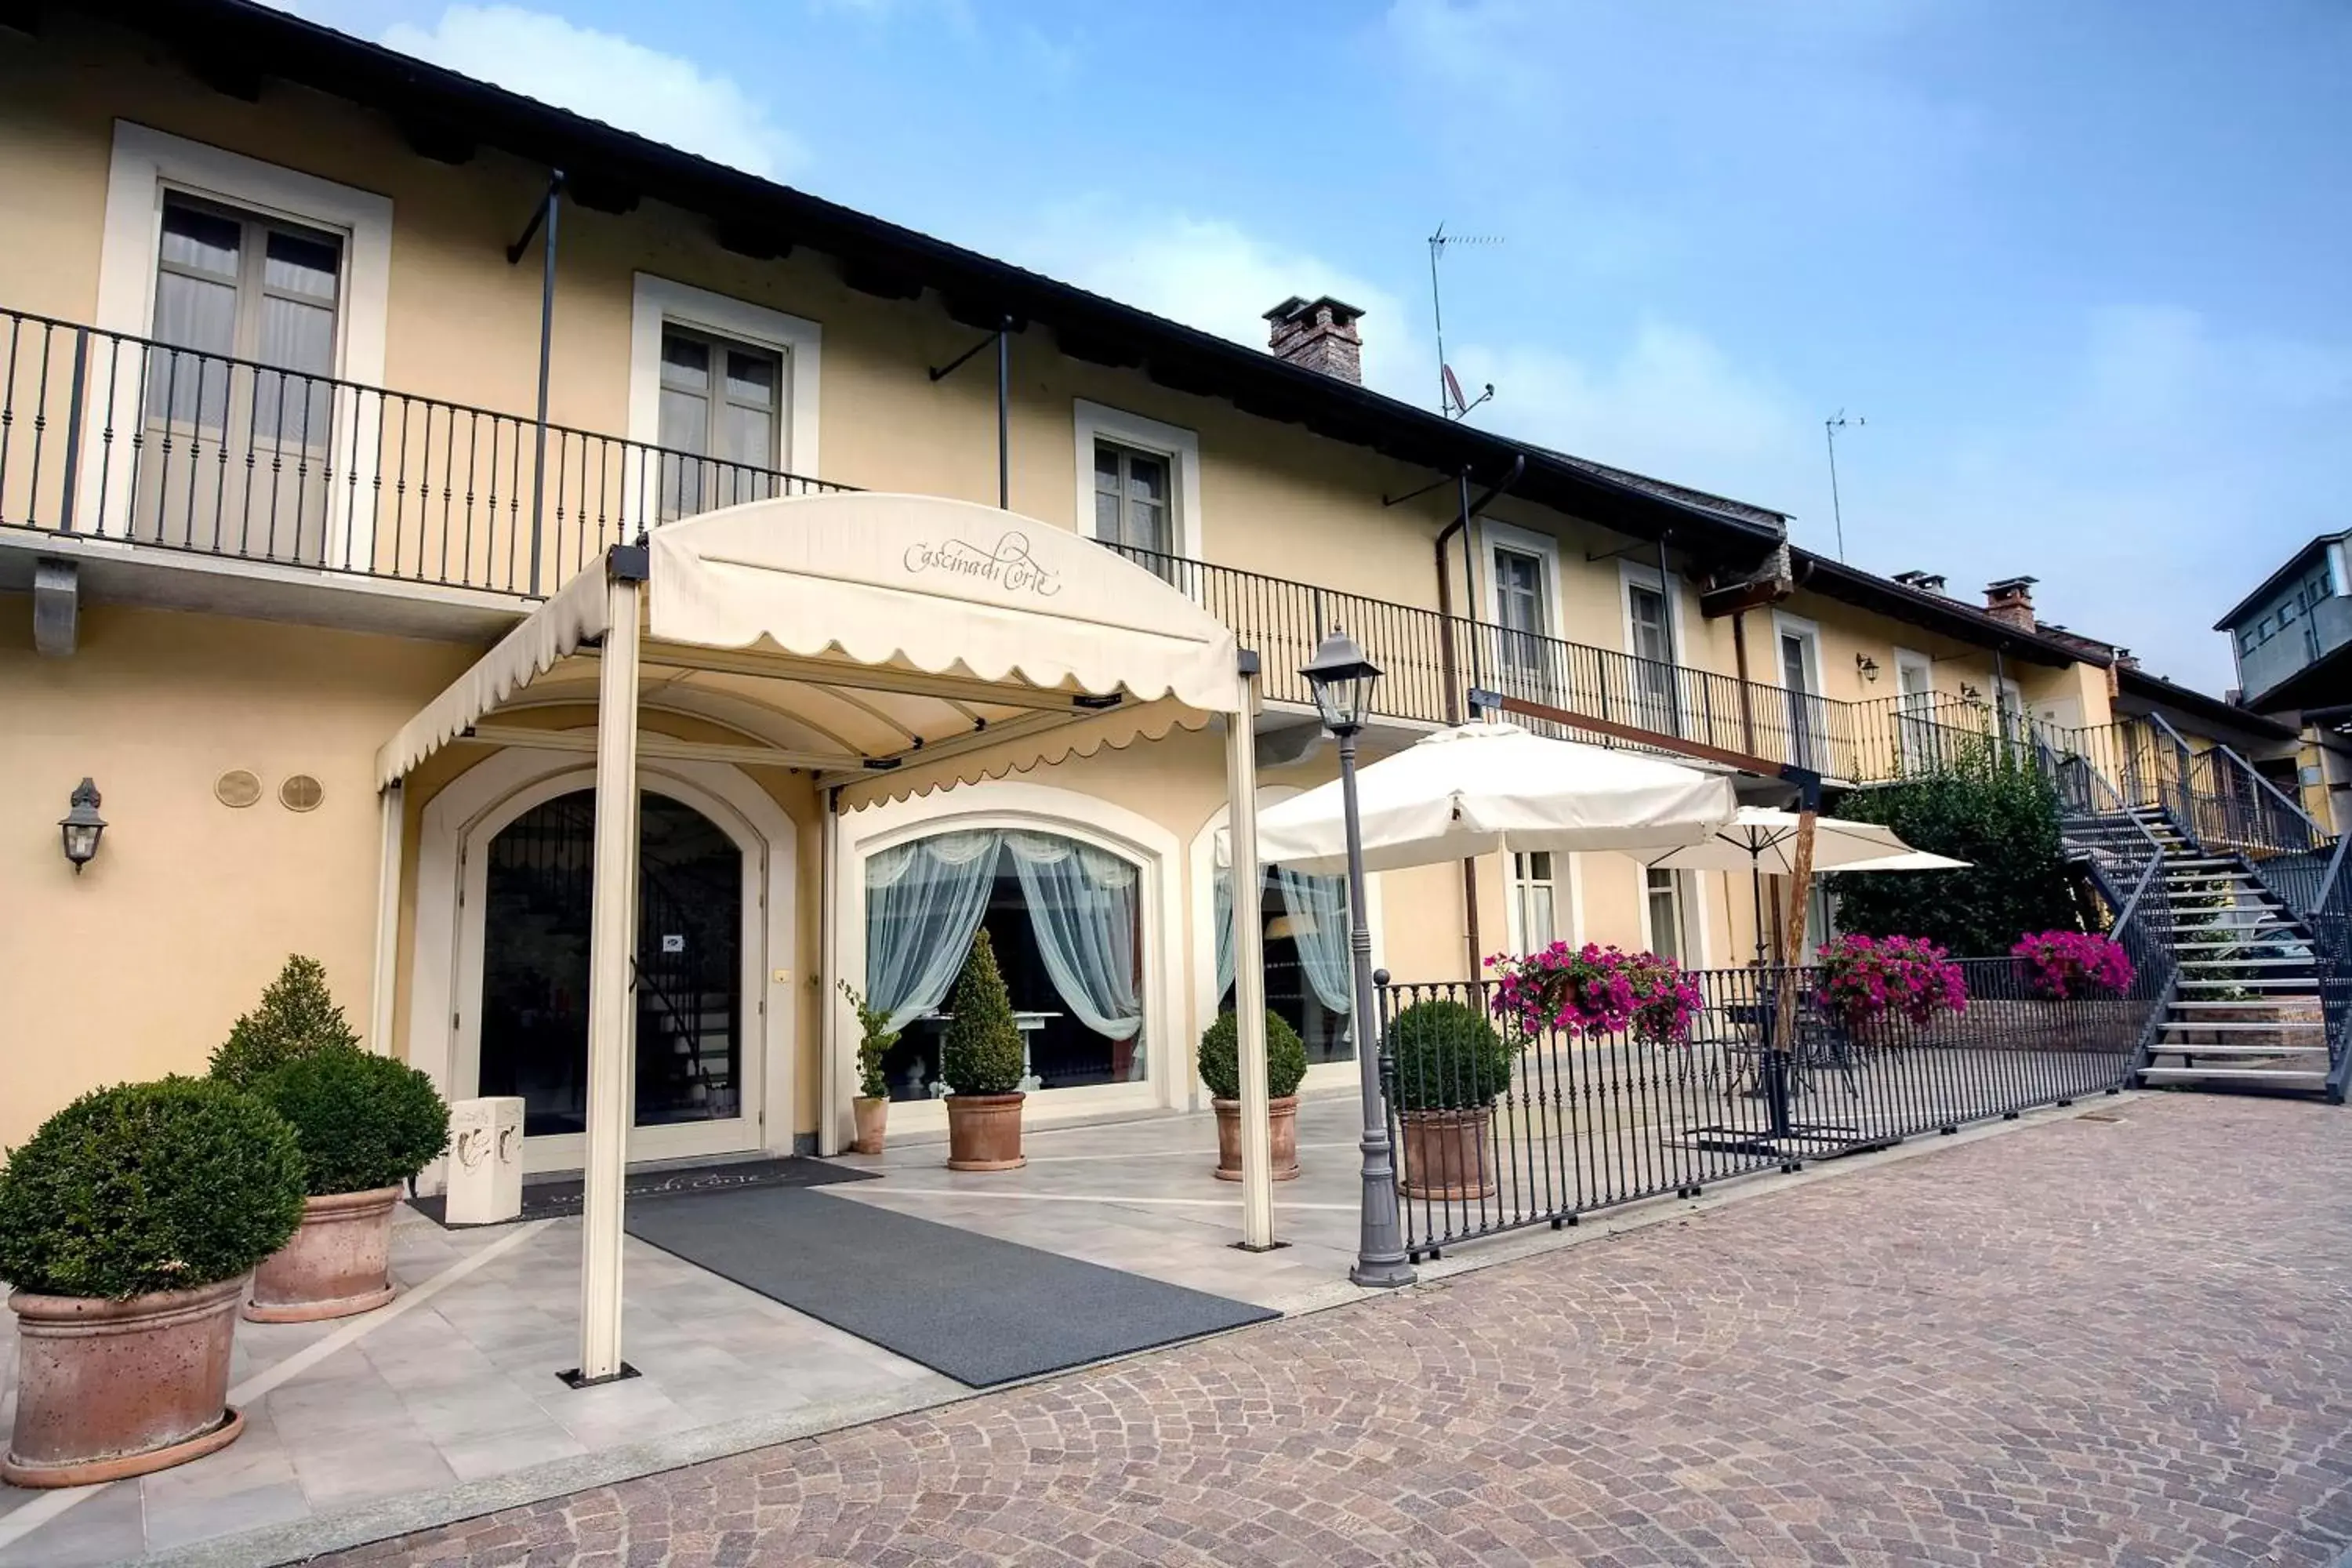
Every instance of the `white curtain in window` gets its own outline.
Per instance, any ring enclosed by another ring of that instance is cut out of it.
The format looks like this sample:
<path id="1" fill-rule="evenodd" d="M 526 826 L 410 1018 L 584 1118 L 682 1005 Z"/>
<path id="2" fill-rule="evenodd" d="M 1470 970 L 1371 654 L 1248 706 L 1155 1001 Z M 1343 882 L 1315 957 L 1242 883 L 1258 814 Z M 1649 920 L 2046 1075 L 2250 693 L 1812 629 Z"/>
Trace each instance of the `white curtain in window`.
<path id="1" fill-rule="evenodd" d="M 1275 869 L 1301 963 L 1311 986 L 1325 1010 L 1344 1015 L 1352 1011 L 1352 964 L 1349 943 L 1348 908 L 1344 878 L 1302 874 L 1279 865 Z"/>
<path id="2" fill-rule="evenodd" d="M 1113 854 L 1055 836 L 1013 832 L 1003 836 L 1023 888 L 1032 926 L 1045 968 L 1063 1003 L 1089 1028 L 1115 1041 L 1131 1039 L 1142 1026 L 1137 945 L 1139 868 Z"/>
<path id="3" fill-rule="evenodd" d="M 944 1000 L 962 965 L 987 906 L 1003 836 L 993 831 L 952 832 L 874 853 L 866 858 L 866 990 L 869 1005 L 888 1015 L 890 1029 L 901 1028 Z"/>

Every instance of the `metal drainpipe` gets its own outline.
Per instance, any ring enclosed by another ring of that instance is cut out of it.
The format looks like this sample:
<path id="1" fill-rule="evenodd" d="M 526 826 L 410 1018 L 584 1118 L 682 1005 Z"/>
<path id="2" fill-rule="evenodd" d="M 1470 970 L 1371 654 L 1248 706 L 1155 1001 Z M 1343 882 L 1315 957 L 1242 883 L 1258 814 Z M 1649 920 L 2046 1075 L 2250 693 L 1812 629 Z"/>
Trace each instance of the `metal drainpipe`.
<path id="1" fill-rule="evenodd" d="M 553 170 L 545 197 L 541 226 L 543 229 L 543 273 L 536 412 L 536 445 L 532 500 L 532 525 L 530 574 L 530 593 L 535 595 L 541 592 L 542 535 L 551 345 L 551 323 L 556 279 L 557 237 L 560 197 L 565 184 L 564 171 Z"/>
<path id="2" fill-rule="evenodd" d="M 1475 626 L 1475 567 L 1468 529 L 1470 521 L 1520 480 L 1527 462 L 1520 453 L 1503 477 L 1475 502 L 1470 500 L 1466 468 L 1457 477 L 1457 518 L 1442 530 L 1434 543 L 1434 561 L 1440 597 L 1441 626 L 1441 656 L 1445 686 L 1445 710 L 1449 724 L 1461 722 L 1460 682 L 1453 641 L 1452 597 L 1445 557 L 1447 542 L 1457 532 L 1462 535 L 1465 559 L 1465 591 L 1471 615 L 1465 620 Z M 1480 978 L 1484 945 L 1478 909 L 1478 881 L 1475 858 L 1465 858 L 1461 863 L 1469 980 Z M 1476 668 L 1476 637 L 1472 636 L 1474 674 Z"/>

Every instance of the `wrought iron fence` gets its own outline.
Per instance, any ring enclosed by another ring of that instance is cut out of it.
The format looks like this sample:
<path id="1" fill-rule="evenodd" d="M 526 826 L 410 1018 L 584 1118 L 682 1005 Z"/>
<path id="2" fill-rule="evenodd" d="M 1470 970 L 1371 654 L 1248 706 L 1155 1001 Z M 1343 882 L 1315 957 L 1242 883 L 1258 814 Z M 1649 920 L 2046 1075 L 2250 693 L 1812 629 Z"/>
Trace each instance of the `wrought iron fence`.
<path id="1" fill-rule="evenodd" d="M 1851 705 L 1856 771 L 1851 775 L 1859 782 L 1885 782 L 1980 770 L 1995 758 L 2000 717 L 1984 702 L 1943 692 L 1924 692 L 1866 700 Z"/>
<path id="2" fill-rule="evenodd" d="M 1570 1225 L 1580 1215 L 1643 1198 L 1692 1194 L 1731 1175 L 1800 1165 L 2123 1088 L 2131 1078 L 2169 993 L 2173 970 L 2156 922 L 2132 915 L 2121 933 L 2137 971 L 2123 994 L 2053 997 L 2012 958 L 1960 960 L 1968 1005 L 1918 1023 L 1892 1013 L 1858 1025 L 1822 1003 L 1818 968 L 1691 971 L 1702 1001 L 1684 1038 L 1650 1038 L 1635 1028 L 1580 1034 L 1550 1027 L 1526 1034 L 1494 1014 L 1494 983 L 1397 984 L 1380 977 L 1382 1060 L 1409 1248 L 1416 1261 L 1465 1239 L 1538 1224 Z M 1793 1046 L 1776 1051 L 1774 1020 L 1784 993 L 1791 993 Z"/>
<path id="3" fill-rule="evenodd" d="M 845 488 L 790 474 L 550 424 L 541 460 L 539 426 L 530 419 L 4 310 L 0 313 L 0 526 L 102 537 L 250 561 L 520 595 L 550 593 L 604 550 L 672 519 L 747 500 Z"/>

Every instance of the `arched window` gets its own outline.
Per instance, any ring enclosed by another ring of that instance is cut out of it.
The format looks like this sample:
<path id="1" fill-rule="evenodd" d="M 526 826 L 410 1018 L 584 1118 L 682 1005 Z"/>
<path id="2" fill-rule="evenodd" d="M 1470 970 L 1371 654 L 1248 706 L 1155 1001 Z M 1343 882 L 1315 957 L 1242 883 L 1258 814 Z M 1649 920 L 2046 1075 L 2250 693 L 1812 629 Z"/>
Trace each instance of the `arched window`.
<path id="1" fill-rule="evenodd" d="M 1024 1034 L 1028 1069 L 1024 1087 L 1033 1091 L 1143 1080 L 1148 1070 L 1143 994 L 1142 868 L 1123 855 L 1063 835 L 1027 829 L 955 829 L 875 851 L 866 858 L 866 994 L 904 1033 L 883 1068 L 893 1100 L 919 1100 L 944 1094 L 939 1058 L 955 983 L 978 930 L 986 929 Z"/>

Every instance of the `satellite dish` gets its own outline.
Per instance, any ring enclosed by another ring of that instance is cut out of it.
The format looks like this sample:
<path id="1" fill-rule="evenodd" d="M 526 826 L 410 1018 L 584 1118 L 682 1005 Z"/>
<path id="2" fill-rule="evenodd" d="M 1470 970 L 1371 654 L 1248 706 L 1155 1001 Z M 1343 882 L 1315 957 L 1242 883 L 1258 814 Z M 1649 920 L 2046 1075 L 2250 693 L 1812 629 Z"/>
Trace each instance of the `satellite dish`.
<path id="1" fill-rule="evenodd" d="M 1467 408 L 1467 402 L 1458 379 L 1450 365 L 1442 365 L 1441 370 L 1444 393 L 1453 410 L 1462 410 Z"/>

